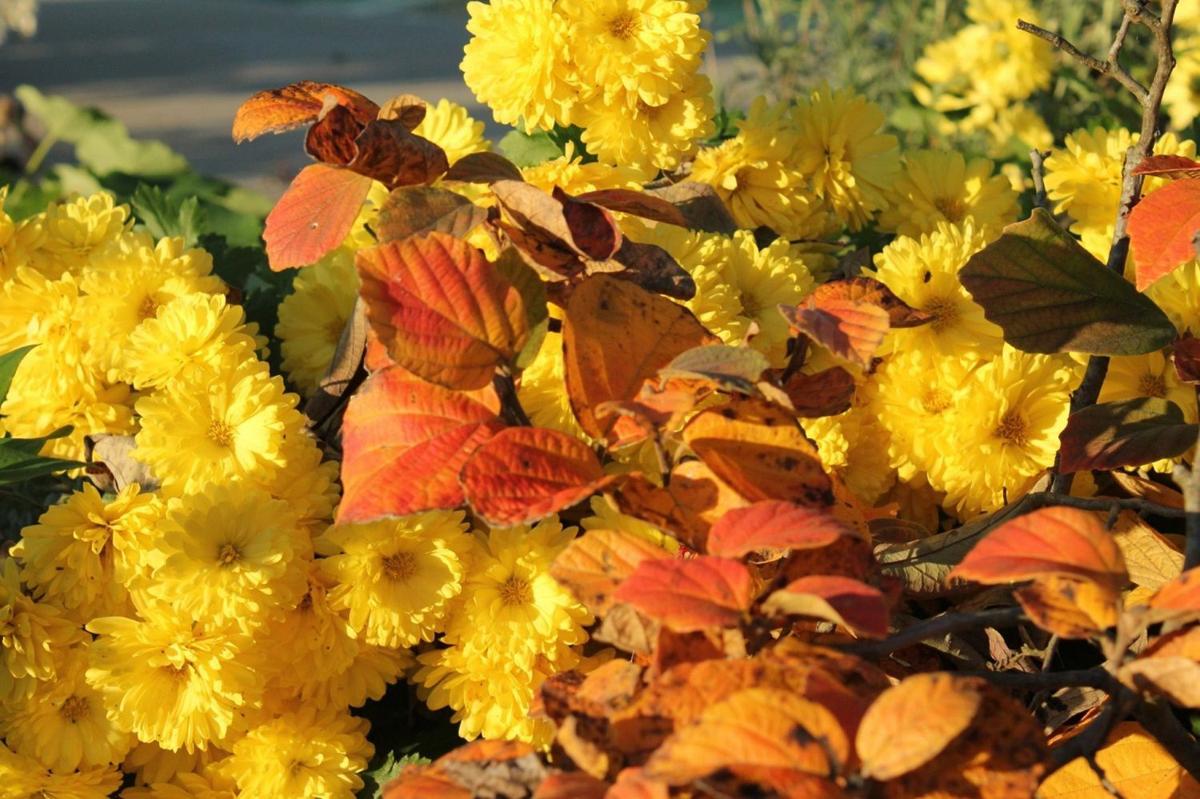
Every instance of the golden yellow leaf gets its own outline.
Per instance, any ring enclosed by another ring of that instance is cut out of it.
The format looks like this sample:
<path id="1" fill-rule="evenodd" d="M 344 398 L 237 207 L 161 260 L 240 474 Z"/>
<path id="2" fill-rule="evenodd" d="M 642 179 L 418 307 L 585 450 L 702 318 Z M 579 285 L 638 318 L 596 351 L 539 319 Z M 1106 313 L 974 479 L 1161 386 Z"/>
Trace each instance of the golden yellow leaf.
<path id="1" fill-rule="evenodd" d="M 1167 539 L 1143 521 L 1136 513 L 1125 511 L 1120 514 L 1112 534 L 1124 557 L 1131 581 L 1137 586 L 1155 590 L 1180 575 L 1185 557 Z"/>
<path id="2" fill-rule="evenodd" d="M 1110 782 L 1125 796 L 1140 799 L 1200 799 L 1200 785 L 1188 775 L 1167 751 L 1134 722 L 1126 722 L 1117 726 L 1110 735 L 1107 744 L 1096 754 L 1096 759 Z M 1077 758 L 1045 780 L 1038 789 L 1037 799 L 1112 799 L 1085 759 Z"/>

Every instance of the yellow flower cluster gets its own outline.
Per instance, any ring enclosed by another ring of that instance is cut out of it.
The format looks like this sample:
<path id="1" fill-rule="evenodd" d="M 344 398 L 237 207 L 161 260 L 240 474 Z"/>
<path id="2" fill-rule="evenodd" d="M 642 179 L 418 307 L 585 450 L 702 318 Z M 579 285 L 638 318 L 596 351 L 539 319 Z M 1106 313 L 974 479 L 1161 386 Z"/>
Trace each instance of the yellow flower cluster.
<path id="1" fill-rule="evenodd" d="M 470 42 L 466 45 L 462 67 L 465 82 L 479 100 L 491 108 L 497 122 L 539 131 L 572 124 L 585 128 L 582 138 L 589 152 L 604 162 L 638 170 L 645 178 L 660 170 L 673 170 L 714 132 L 712 88 L 708 78 L 698 72 L 710 36 L 699 25 L 704 3 L 684 0 L 495 0 L 468 3 Z"/>
<path id="2" fill-rule="evenodd" d="M 1029 0 L 968 0 L 966 12 L 970 22 L 951 36 L 928 46 L 914 68 L 921 81 L 914 83 L 913 92 L 922 105 L 955 117 L 942 119 L 944 132 L 986 133 L 996 151 L 1003 152 L 1014 139 L 1026 150 L 1032 147 L 1045 148 L 1051 144 L 1052 136 L 1045 123 L 1025 102 L 1032 94 L 1049 86 L 1054 60 L 1052 48 L 1046 43 L 1015 28 L 1015 20 L 1022 19 L 1038 24 L 1039 17 Z"/>

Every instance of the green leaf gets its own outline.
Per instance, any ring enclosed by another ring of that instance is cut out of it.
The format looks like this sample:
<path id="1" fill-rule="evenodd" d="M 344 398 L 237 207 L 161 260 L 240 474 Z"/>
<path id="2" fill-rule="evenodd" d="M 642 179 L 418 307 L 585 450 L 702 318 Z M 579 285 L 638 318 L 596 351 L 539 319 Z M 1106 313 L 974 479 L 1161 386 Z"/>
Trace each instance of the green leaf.
<path id="1" fill-rule="evenodd" d="M 372 763 L 361 775 L 365 786 L 356 795 L 365 799 L 381 799 L 384 786 L 401 774 L 405 768 L 411 765 L 424 765 L 433 761 L 416 753 L 406 754 L 397 758 L 394 752 L 388 751 L 381 761 Z"/>
<path id="2" fill-rule="evenodd" d="M 135 214 L 155 239 L 178 236 L 183 238 L 187 247 L 195 246 L 204 226 L 204 217 L 196 197 L 176 199 L 167 196 L 159 187 L 141 183 L 131 196 L 131 203 Z"/>
<path id="3" fill-rule="evenodd" d="M 1060 471 L 1067 473 L 1085 470 L 1108 470 L 1123 467 L 1139 466 L 1182 454 L 1196 443 L 1200 425 L 1187 423 L 1179 406 L 1165 399 L 1142 397 L 1124 401 L 1097 404 L 1072 414 L 1060 436 L 1061 448 Z"/>
<path id="4" fill-rule="evenodd" d="M 32 439 L 21 439 L 8 437 L 0 438 L 0 485 L 14 484 L 68 469 L 86 465 L 73 460 L 43 457 L 38 454 L 47 441 L 68 435 L 72 428 L 68 426 L 59 429 L 46 436 Z"/>
<path id="5" fill-rule="evenodd" d="M 564 155 L 560 148 L 546 132 L 527 134 L 517 130 L 512 130 L 501 139 L 498 146 L 502 154 L 519 167 L 530 167 Z"/>
<path id="6" fill-rule="evenodd" d="M 1160 349 L 1176 338 L 1176 329 L 1161 309 L 1120 276 L 1106 268 L 1061 228 L 1047 211 L 1039 208 L 1027 220 L 1007 226 L 999 239 L 974 255 L 960 271 L 961 282 L 983 308 L 986 318 L 1002 328 L 1006 342 L 1021 350 L 1034 353 L 1076 352 L 1103 355 L 1140 355 Z"/>
<path id="7" fill-rule="evenodd" d="M 33 86 L 21 85 L 16 88 L 14 94 L 28 113 L 37 118 L 45 129 L 45 137 L 74 144 L 89 135 L 95 125 L 109 118 L 97 109 L 81 107 L 60 96 L 43 94 Z"/>
<path id="8" fill-rule="evenodd" d="M 0 405 L 4 402 L 10 389 L 12 380 L 21 361 L 36 345 L 27 345 L 0 356 Z"/>

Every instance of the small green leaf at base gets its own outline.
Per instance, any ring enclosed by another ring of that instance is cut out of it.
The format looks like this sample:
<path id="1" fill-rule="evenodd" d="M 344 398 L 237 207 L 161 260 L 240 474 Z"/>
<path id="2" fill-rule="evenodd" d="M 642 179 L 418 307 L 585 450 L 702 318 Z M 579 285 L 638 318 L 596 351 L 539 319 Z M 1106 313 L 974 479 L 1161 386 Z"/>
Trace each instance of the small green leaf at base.
<path id="1" fill-rule="evenodd" d="M 1182 454 L 1195 444 L 1200 427 L 1185 422 L 1182 410 L 1174 402 L 1149 397 L 1095 405 L 1072 414 L 1060 436 L 1061 448 L 1060 470 L 1065 473 L 1087 470 L 1107 470 L 1116 468 L 1138 466 Z"/>
<path id="2" fill-rule="evenodd" d="M 1107 269 L 1059 226 L 1045 209 L 1035 209 L 1030 219 L 1006 227 L 1000 238 L 973 256 L 960 272 L 961 282 L 983 308 L 986 318 L 1002 328 L 1005 340 L 1017 349 L 1034 353 L 1078 352 L 1101 355 L 1138 355 L 1161 349 L 1176 337 L 1175 328 L 1160 308 L 1119 275 Z"/>

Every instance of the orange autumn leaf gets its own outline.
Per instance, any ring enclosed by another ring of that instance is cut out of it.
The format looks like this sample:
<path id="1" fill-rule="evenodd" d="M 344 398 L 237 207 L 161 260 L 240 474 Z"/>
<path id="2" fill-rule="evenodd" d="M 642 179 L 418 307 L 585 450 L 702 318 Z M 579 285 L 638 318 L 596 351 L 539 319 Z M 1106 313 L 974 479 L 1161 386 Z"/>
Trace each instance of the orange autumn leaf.
<path id="1" fill-rule="evenodd" d="M 889 611 L 887 601 L 879 590 L 860 581 L 842 576 L 814 575 L 799 578 L 772 594 L 764 604 L 764 612 L 790 615 L 811 616 L 838 624 L 859 635 L 880 638 L 888 633 Z"/>
<path id="2" fill-rule="evenodd" d="M 1172 182 L 1143 197 L 1130 213 L 1128 227 L 1131 243 L 1131 253 L 1136 269 L 1136 287 L 1141 292 L 1180 265 L 1197 257 L 1193 241 L 1200 228 L 1200 179 L 1190 178 Z"/>
<path id="3" fill-rule="evenodd" d="M 754 600 L 754 581 L 748 569 L 739 561 L 709 556 L 687 559 L 655 559 L 642 561 L 614 595 L 615 600 L 628 603 L 648 616 L 679 632 L 684 632 L 736 625 Z"/>
<path id="4" fill-rule="evenodd" d="M 538 785 L 531 799 L 604 799 L 610 787 L 608 783 L 584 773 L 576 772 L 558 772 L 550 775 Z"/>
<path id="5" fill-rule="evenodd" d="M 653 378 L 679 354 L 694 347 L 718 341 L 685 307 L 628 282 L 597 274 L 575 288 L 567 303 L 563 328 L 565 379 L 571 405 L 584 431 L 597 438 L 604 438 L 617 420 L 612 415 L 602 421 L 596 411 L 605 402 L 634 400 L 647 379 Z"/>
<path id="6" fill-rule="evenodd" d="M 1154 609 L 1188 614 L 1193 613 L 1200 614 L 1200 566 L 1184 572 L 1174 579 L 1159 588 L 1150 600 L 1149 605 Z"/>
<path id="7" fill-rule="evenodd" d="M 387 243 L 360 251 L 356 260 L 371 325 L 393 360 L 424 379 L 452 389 L 475 389 L 489 384 L 498 366 L 512 365 L 530 335 L 526 304 L 517 288 L 511 285 L 477 248 L 444 233 L 434 233 Z"/>
<path id="8" fill-rule="evenodd" d="M 1041 628 L 1066 639 L 1086 639 L 1094 637 L 1116 624 L 1119 614 L 1118 593 L 1109 586 L 1071 576 L 1051 575 L 1037 578 L 1033 583 L 1014 591 L 1014 596 L 1033 622 Z"/>
<path id="9" fill-rule="evenodd" d="M 702 461 L 688 460 L 675 466 L 666 485 L 660 487 L 641 475 L 631 475 L 622 485 L 616 494 L 617 503 L 622 512 L 638 517 L 670 533 L 695 551 L 706 551 L 706 539 L 712 524 L 720 518 L 730 509 L 748 504 L 744 498 L 716 476 Z"/>
<path id="10" fill-rule="evenodd" d="M 780 500 L 763 500 L 747 507 L 731 509 L 712 526 L 709 532 L 706 548 L 707 554 L 737 558 L 757 551 L 770 550 L 815 549 L 832 544 L 842 536 L 858 536 L 857 532 L 824 511 Z"/>
<path id="11" fill-rule="evenodd" d="M 503 428 L 494 411 L 470 397 L 415 378 L 395 367 L 373 374 L 350 400 L 343 423 L 343 497 L 337 514 L 340 522 L 363 521 L 385 515 L 403 515 L 434 508 L 453 508 L 463 503 L 463 492 L 458 480 L 459 471 L 477 446 Z"/>
<path id="12" fill-rule="evenodd" d="M 240 105 L 234 117 L 232 134 L 236 143 L 251 140 L 267 133 L 280 133 L 317 121 L 333 107 L 347 108 L 362 125 L 375 118 L 380 111 L 376 104 L 357 92 L 341 86 L 311 81 L 301 81 L 279 88 L 258 92 Z"/>
<path id="13" fill-rule="evenodd" d="M 1050 507 L 1037 510 L 1006 522 L 986 535 L 951 573 L 949 577 L 972 580 L 986 584 L 1000 584 L 1028 580 L 1045 576 L 1066 576 L 1088 580 L 1116 591 L 1123 587 L 1127 579 L 1123 556 L 1113 536 L 1094 513 L 1067 507 Z"/>
<path id="14" fill-rule="evenodd" d="M 460 477 L 466 499 L 476 513 L 490 524 L 504 526 L 530 523 L 574 505 L 618 479 L 614 476 L 605 474 L 594 452 L 578 438 L 553 430 L 528 427 L 512 427 L 501 431 L 475 450 L 463 467 Z"/>
<path id="15" fill-rule="evenodd" d="M 614 590 L 646 559 L 671 558 L 671 553 L 645 540 L 618 530 L 597 529 L 588 531 L 574 541 L 556 557 L 551 569 L 551 575 L 574 595 L 594 615 L 601 615 L 612 607 Z"/>
<path id="16" fill-rule="evenodd" d="M 1095 759 L 1107 779 L 1123 796 L 1141 799 L 1200 799 L 1200 784 L 1188 774 L 1176 759 L 1136 722 L 1126 721 L 1115 726 L 1104 745 L 1096 752 Z M 1105 787 L 1087 759 L 1079 757 L 1051 775 L 1037 788 L 1037 799 L 1111 799 L 1112 794 Z"/>
<path id="17" fill-rule="evenodd" d="M 1183 178 L 1200 178 L 1200 163 L 1186 156 L 1170 154 L 1154 154 L 1143 159 L 1133 171 L 1134 175 L 1148 175 L 1172 179 Z"/>
<path id="18" fill-rule="evenodd" d="M 340 245 L 349 233 L 370 189 L 371 180 L 354 172 L 323 164 L 311 164 L 300 171 L 266 218 L 263 236 L 270 266 L 273 271 L 310 265 Z"/>
<path id="19" fill-rule="evenodd" d="M 850 748 L 846 734 L 834 715 L 822 705 L 781 690 L 765 688 L 752 688 L 737 692 L 707 708 L 696 722 L 678 730 L 650 757 L 645 766 L 647 774 L 675 785 L 683 785 L 722 769 L 736 767 L 787 768 L 819 776 L 832 776 L 840 771 L 848 759 Z"/>
<path id="20" fill-rule="evenodd" d="M 957 677 L 946 673 L 924 673 L 909 677 L 885 691 L 870 705 L 859 726 L 856 737 L 856 747 L 864 775 L 879 780 L 890 780 L 919 768 L 932 760 L 971 725 L 983 702 L 978 679 Z"/>
<path id="21" fill-rule="evenodd" d="M 824 507 L 833 503 L 831 479 L 824 470 L 815 446 L 808 439 L 792 415 L 782 408 L 754 398 L 733 397 L 727 404 L 698 413 L 683 430 L 684 441 L 716 475 L 748 500 L 781 499 L 804 505 Z"/>

